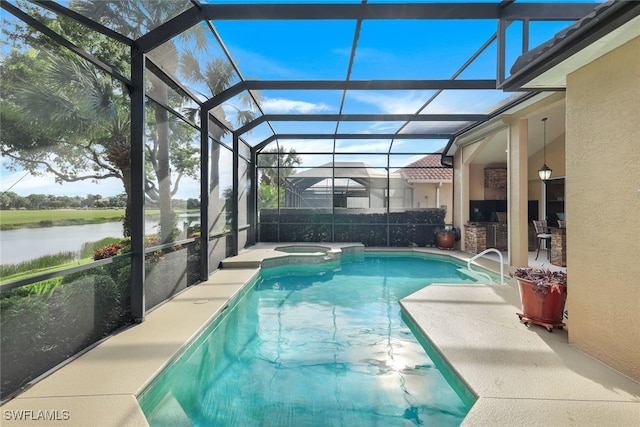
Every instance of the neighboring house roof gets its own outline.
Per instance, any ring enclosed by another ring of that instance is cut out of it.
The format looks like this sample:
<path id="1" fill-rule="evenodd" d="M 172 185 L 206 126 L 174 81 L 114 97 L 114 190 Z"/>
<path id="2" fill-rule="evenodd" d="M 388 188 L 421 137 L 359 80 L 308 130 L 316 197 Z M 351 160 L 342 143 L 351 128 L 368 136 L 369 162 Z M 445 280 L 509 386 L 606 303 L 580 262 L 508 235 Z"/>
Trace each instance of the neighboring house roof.
<path id="1" fill-rule="evenodd" d="M 429 154 L 416 161 L 411 163 L 403 168 L 398 170 L 405 178 L 409 182 L 431 182 L 435 181 L 439 182 L 452 181 L 453 173 L 453 169 L 443 167 L 441 163 L 441 154 Z"/>
<path id="2" fill-rule="evenodd" d="M 330 162 L 319 166 L 302 171 L 287 177 L 286 181 L 301 190 L 312 187 L 323 181 L 329 179 L 334 179 L 335 185 L 344 185 L 346 179 L 354 181 L 369 188 L 386 188 L 388 184 L 388 179 L 399 180 L 403 180 L 398 173 L 394 172 L 387 176 L 387 173 L 379 168 L 370 166 L 363 162 Z"/>
<path id="3" fill-rule="evenodd" d="M 522 85 L 553 67 L 640 15 L 640 1 L 629 1 L 611 0 L 594 7 L 592 13 L 577 21 L 572 25 L 557 33 L 553 38 L 520 56 L 511 67 L 511 76 L 500 86 L 504 89 L 519 89 Z"/>

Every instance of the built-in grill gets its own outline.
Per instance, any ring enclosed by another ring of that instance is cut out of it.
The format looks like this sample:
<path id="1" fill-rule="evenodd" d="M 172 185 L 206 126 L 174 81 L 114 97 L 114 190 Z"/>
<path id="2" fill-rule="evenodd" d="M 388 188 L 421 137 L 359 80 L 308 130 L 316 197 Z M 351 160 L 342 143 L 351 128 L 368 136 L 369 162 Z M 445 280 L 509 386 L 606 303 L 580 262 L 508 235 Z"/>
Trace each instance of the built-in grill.
<path id="1" fill-rule="evenodd" d="M 485 248 L 495 248 L 502 251 L 507 250 L 508 241 L 507 236 L 507 221 L 504 222 L 485 222 L 479 223 L 477 222 L 469 224 L 478 227 L 484 227 L 486 231 L 485 238 Z"/>

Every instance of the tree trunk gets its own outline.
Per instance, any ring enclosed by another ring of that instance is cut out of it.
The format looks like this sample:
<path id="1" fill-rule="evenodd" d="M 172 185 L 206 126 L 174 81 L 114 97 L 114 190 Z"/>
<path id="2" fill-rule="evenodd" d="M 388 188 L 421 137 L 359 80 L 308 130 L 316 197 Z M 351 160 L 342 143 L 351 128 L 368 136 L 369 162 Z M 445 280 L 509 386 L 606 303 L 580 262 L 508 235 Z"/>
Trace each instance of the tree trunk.
<path id="1" fill-rule="evenodd" d="M 124 189 L 125 189 L 126 199 L 125 213 L 123 221 L 123 237 L 131 237 L 131 205 L 132 201 L 131 190 L 131 171 L 130 167 L 125 169 L 121 169 L 122 173 L 122 178 Z"/>
<path id="2" fill-rule="evenodd" d="M 209 195 L 201 195 L 204 197 L 209 197 L 209 225 L 202 229 L 207 229 L 210 234 L 213 230 L 212 229 L 218 221 L 218 217 L 221 211 L 221 207 L 224 202 L 220 199 L 220 182 L 219 163 L 221 146 L 217 141 L 221 140 L 223 135 L 218 126 L 214 124 L 210 126 L 210 134 L 213 135 L 214 139 L 211 143 L 210 152 L 210 178 Z"/>
<path id="3" fill-rule="evenodd" d="M 131 237 L 131 202 L 132 198 L 131 175 L 131 145 L 129 135 L 125 135 L 122 131 L 114 128 L 112 130 L 110 143 L 107 148 L 107 155 L 108 159 L 120 172 L 126 197 L 125 215 L 123 221 L 123 237 Z"/>
<path id="4" fill-rule="evenodd" d="M 175 215 L 172 208 L 171 191 L 171 175 L 169 153 L 169 116 L 167 110 L 156 104 L 155 109 L 156 129 L 158 149 L 157 156 L 156 174 L 158 181 L 158 189 L 159 193 L 158 204 L 160 211 L 160 239 L 162 243 L 167 243 L 173 240 L 173 231 L 175 227 Z M 155 91 L 162 100 L 166 100 L 168 96 L 165 88 L 160 88 Z"/>

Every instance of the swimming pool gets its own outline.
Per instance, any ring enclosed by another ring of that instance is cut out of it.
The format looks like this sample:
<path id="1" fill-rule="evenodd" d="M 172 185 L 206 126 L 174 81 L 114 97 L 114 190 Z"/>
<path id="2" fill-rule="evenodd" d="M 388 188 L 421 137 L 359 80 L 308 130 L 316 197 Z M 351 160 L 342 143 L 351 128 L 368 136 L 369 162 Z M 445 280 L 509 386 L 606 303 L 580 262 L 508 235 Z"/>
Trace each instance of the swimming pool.
<path id="1" fill-rule="evenodd" d="M 458 270 L 464 265 L 451 260 L 431 256 L 372 253 L 364 255 L 345 255 L 329 269 L 306 273 L 309 269 L 287 266 L 263 269 L 260 278 L 232 303 L 229 309 L 139 396 L 141 406 L 151 426 L 178 425 L 212 426 L 223 425 L 262 426 L 347 426 L 459 425 L 473 403 L 470 395 L 450 373 L 436 368 L 442 364 L 431 358 L 403 320 L 397 301 L 431 283 L 470 283 L 474 282 Z"/>

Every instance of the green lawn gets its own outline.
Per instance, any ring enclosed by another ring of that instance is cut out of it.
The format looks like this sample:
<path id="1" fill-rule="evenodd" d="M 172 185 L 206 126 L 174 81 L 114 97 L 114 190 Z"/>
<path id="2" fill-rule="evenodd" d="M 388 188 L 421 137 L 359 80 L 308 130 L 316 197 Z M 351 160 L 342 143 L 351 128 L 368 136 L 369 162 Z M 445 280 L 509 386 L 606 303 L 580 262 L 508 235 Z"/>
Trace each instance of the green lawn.
<path id="1" fill-rule="evenodd" d="M 97 209 L 93 210 L 71 209 L 60 209 L 58 210 L 4 210 L 0 211 L 0 229 L 11 229 L 27 227 L 43 227 L 65 225 L 76 225 L 120 221 L 124 216 L 124 209 Z M 159 213 L 159 210 L 146 210 L 146 215 L 154 215 Z"/>
<path id="2" fill-rule="evenodd" d="M 124 215 L 124 209 L 103 209 L 97 210 L 63 209 L 57 210 L 6 210 L 0 211 L 0 223 L 3 225 L 17 225 L 37 223 L 44 221 L 66 221 L 81 220 L 94 222 L 105 221 L 103 222 L 120 220 Z"/>
<path id="3" fill-rule="evenodd" d="M 40 274 L 49 273 L 73 267 L 80 265 L 89 263 L 93 261 L 93 257 L 88 257 L 83 259 L 69 262 L 67 263 L 55 266 L 45 267 L 34 269 L 28 271 L 4 276 L 0 278 L 0 284 L 3 284 L 12 282 Z"/>

